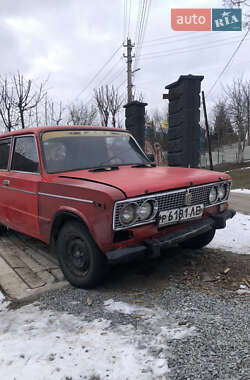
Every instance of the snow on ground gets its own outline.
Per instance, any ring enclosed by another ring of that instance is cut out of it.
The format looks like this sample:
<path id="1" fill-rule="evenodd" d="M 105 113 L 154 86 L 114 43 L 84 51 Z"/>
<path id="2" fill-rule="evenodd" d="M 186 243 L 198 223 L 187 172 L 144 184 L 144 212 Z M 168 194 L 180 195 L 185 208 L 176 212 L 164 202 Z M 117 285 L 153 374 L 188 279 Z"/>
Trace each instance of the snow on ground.
<path id="1" fill-rule="evenodd" d="M 0 291 L 0 312 L 6 309 L 8 305 L 8 304 L 5 300 L 4 296 Z"/>
<path id="2" fill-rule="evenodd" d="M 217 230 L 214 238 L 208 246 L 209 248 L 222 249 L 230 251 L 235 253 L 242 254 L 250 254 L 250 215 L 246 215 L 237 213 L 232 219 L 227 220 L 227 225 L 225 229 Z"/>
<path id="3" fill-rule="evenodd" d="M 239 170 L 245 170 L 250 169 L 250 167 L 243 167 L 241 168 L 237 168 L 225 171 L 225 173 L 228 173 Z"/>
<path id="4" fill-rule="evenodd" d="M 47 380 L 53 378 L 57 380 L 65 380 L 65 378 L 79 379 L 98 375 L 102 378 L 109 374 L 109 379 L 141 379 L 145 380 L 166 375 L 169 371 L 167 360 L 164 356 L 163 349 L 167 347 L 169 339 L 182 339 L 195 333 L 195 327 L 185 326 L 179 326 L 172 316 L 160 309 L 152 309 L 137 305 L 133 305 L 122 302 L 117 302 L 111 299 L 104 302 L 103 306 L 106 312 L 130 315 L 139 321 L 136 328 L 130 324 L 122 324 L 115 327 L 110 320 L 98 319 L 88 322 L 84 320 L 84 315 L 78 317 L 63 313 L 48 311 L 42 311 L 34 304 L 15 310 L 8 310 L 8 305 L 0 291 L 0 357 L 1 379 L 30 380 Z M 242 254 L 250 254 L 250 216 L 237 213 L 235 217 L 227 222 L 227 229 L 217 230 L 214 240 L 209 244 L 209 248 L 223 249 Z M 242 285 L 238 292 L 244 294 L 250 291 Z M 152 353 L 157 351 L 161 353 L 157 356 Z"/>
<path id="5" fill-rule="evenodd" d="M 151 353 L 155 350 L 160 351 L 166 347 L 168 339 L 180 339 L 193 334 L 194 327 L 188 328 L 168 319 L 168 314 L 161 310 L 151 310 L 111 300 L 107 301 L 104 306 L 109 312 L 131 314 L 135 313 L 143 315 L 147 311 L 147 318 L 140 320 L 140 325 L 136 328 L 130 324 L 113 327 L 110 320 L 98 319 L 91 322 L 86 322 L 83 315 L 78 317 L 63 313 L 48 311 L 42 311 L 35 305 L 26 306 L 16 310 L 7 310 L 3 305 L 3 297 L 0 292 L 0 357 L 1 379 L 30 380 L 47 380 L 53 378 L 57 380 L 68 378 L 77 379 L 94 376 L 106 377 L 108 374 L 110 379 L 151 379 L 157 377 L 164 376 L 169 370 L 166 358 L 160 353 L 157 358 Z M 148 328 L 146 336 L 145 328 Z"/>
<path id="6" fill-rule="evenodd" d="M 246 294 L 250 294 L 250 288 L 249 288 L 245 285 L 240 285 L 240 289 L 237 290 L 236 293 L 241 295 Z"/>
<path id="7" fill-rule="evenodd" d="M 244 167 L 240 168 L 240 170 L 245 170 L 250 169 L 250 167 Z"/>
<path id="8" fill-rule="evenodd" d="M 152 315 L 152 310 L 137 305 L 133 305 L 122 302 L 116 301 L 114 301 L 111 299 L 104 302 L 104 307 L 105 305 L 106 310 L 110 311 L 114 311 L 125 314 L 140 314 L 144 316 L 148 316 Z"/>
<path id="9" fill-rule="evenodd" d="M 234 189 L 230 191 L 233 192 L 245 194 L 250 194 L 250 190 L 248 189 Z"/>

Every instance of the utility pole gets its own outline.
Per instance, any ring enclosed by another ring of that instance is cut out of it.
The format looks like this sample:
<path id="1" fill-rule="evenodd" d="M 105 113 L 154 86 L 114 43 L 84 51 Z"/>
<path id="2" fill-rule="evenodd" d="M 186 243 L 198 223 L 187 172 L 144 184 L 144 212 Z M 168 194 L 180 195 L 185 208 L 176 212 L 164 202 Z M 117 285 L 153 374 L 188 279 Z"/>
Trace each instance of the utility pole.
<path id="1" fill-rule="evenodd" d="M 135 46 L 131 44 L 131 39 L 127 38 L 127 44 L 123 46 L 126 47 L 127 47 L 127 54 L 126 56 L 124 55 L 125 58 L 127 58 L 127 99 L 128 103 L 132 102 L 133 101 L 132 88 L 133 87 L 132 80 L 132 61 L 134 57 L 133 55 L 132 57 L 132 48 Z"/>

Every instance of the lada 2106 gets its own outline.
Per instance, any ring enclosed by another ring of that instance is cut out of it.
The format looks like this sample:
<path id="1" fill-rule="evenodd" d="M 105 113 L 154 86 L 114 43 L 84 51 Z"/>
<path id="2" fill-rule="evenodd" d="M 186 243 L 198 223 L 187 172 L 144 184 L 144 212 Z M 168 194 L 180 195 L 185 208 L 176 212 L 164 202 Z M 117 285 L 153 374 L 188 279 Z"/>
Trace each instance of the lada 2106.
<path id="1" fill-rule="evenodd" d="M 231 182 L 229 175 L 213 171 L 176 167 L 159 167 L 152 163 L 128 131 L 101 127 L 67 127 L 30 128 L 2 135 L 0 139 L 0 221 L 2 225 L 29 235 L 49 244 L 56 250 L 59 262 L 66 279 L 74 286 L 85 288 L 94 287 L 102 280 L 109 262 L 116 262 L 141 255 L 158 256 L 161 249 L 175 244 L 194 249 L 199 249 L 206 245 L 213 239 L 216 229 L 226 227 L 226 219 L 234 217 L 235 211 L 228 208 L 228 199 Z"/>

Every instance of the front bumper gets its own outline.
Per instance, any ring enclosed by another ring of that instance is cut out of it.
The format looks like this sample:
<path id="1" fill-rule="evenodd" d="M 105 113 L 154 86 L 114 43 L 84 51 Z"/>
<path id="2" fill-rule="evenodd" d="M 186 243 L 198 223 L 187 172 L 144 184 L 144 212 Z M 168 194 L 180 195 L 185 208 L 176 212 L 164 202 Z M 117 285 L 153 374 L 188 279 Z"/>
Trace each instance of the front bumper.
<path id="1" fill-rule="evenodd" d="M 186 240 L 202 234 L 212 229 L 212 228 L 219 229 L 226 227 L 226 220 L 232 218 L 236 212 L 232 209 L 228 209 L 223 212 L 201 219 L 186 226 L 176 231 L 167 234 L 162 237 L 155 239 L 149 239 L 144 241 L 140 244 L 128 247 L 119 248 L 109 252 L 106 255 L 109 262 L 114 263 L 122 261 L 128 261 L 132 258 L 136 258 L 144 254 L 151 257 L 158 257 L 160 254 L 160 249 L 175 245 L 180 243 Z"/>

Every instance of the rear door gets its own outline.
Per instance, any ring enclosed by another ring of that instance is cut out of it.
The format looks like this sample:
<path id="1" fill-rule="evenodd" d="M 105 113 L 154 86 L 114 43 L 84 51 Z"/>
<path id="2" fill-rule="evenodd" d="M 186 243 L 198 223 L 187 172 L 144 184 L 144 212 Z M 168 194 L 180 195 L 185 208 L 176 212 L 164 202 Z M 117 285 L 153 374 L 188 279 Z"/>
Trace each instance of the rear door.
<path id="1" fill-rule="evenodd" d="M 39 161 L 36 139 L 34 135 L 14 136 L 13 150 L 9 176 L 8 191 L 8 211 L 9 223 L 12 228 L 22 232 L 26 233 L 35 237 L 39 237 L 38 217 L 38 187 L 41 180 Z"/>
<path id="2" fill-rule="evenodd" d="M 8 189 L 9 177 L 8 168 L 9 156 L 11 144 L 11 138 L 4 138 L 0 139 L 0 223 L 5 224 L 3 225 L 8 225 L 8 214 L 7 209 Z"/>

